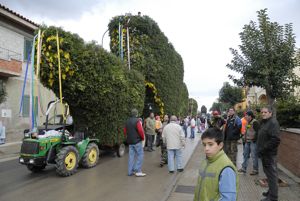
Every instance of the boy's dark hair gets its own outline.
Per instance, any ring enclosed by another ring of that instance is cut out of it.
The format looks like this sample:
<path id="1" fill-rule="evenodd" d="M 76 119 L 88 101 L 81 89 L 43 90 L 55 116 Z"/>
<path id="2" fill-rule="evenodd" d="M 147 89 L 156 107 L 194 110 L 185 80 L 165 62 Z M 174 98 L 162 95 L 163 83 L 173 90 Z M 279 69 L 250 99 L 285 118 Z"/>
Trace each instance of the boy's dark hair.
<path id="1" fill-rule="evenodd" d="M 215 127 L 211 127 L 213 128 L 209 128 L 202 134 L 201 139 L 202 140 L 206 138 L 212 139 L 216 139 L 215 140 L 218 145 L 222 142 L 223 142 L 223 136 L 222 131 L 219 131 L 221 130 Z"/>

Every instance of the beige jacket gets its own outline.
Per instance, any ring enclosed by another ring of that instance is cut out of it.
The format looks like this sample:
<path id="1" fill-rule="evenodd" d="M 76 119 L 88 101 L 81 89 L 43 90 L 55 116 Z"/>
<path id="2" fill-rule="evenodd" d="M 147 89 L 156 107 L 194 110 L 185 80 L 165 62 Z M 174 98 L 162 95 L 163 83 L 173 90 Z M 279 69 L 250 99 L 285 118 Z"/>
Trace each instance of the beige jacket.
<path id="1" fill-rule="evenodd" d="M 184 133 L 182 127 L 175 122 L 172 122 L 172 121 L 164 127 L 162 134 L 163 140 L 167 145 L 167 149 L 180 149 L 184 147 L 185 145 L 185 140 Z"/>

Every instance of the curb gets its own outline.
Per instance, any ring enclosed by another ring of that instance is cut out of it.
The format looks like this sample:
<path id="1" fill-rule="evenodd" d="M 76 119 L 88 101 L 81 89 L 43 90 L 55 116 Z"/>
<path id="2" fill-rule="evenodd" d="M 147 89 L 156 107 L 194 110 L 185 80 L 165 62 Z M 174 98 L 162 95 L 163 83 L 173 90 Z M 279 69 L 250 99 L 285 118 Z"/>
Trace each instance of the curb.
<path id="1" fill-rule="evenodd" d="M 183 174 L 184 173 L 175 173 L 177 174 L 173 176 L 175 177 L 173 177 L 168 189 L 166 191 L 165 196 L 160 200 L 163 201 L 167 201 L 172 193 L 172 192 L 176 186 L 177 183 L 180 179 Z M 195 147 L 193 151 L 193 152 L 190 157 L 187 161 L 184 168 L 185 168 L 190 161 L 193 155 L 195 150 L 199 145 L 199 144 L 201 141 L 201 139 L 199 139 L 196 146 Z"/>
<path id="2" fill-rule="evenodd" d="M 300 178 L 295 175 L 279 163 L 277 163 L 278 169 L 279 169 L 294 181 L 299 184 L 300 184 Z"/>

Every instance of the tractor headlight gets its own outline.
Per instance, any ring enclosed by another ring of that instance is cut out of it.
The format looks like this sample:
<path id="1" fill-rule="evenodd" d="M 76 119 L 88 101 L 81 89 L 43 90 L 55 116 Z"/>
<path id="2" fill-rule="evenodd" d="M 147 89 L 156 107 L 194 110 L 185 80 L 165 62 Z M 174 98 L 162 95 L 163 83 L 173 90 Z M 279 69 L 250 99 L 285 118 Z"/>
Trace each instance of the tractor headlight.
<path id="1" fill-rule="evenodd" d="M 24 163 L 24 159 L 22 158 L 20 158 L 19 161 L 20 163 Z"/>
<path id="2" fill-rule="evenodd" d="M 30 164 L 34 164 L 34 159 L 30 159 L 29 162 Z"/>
<path id="3" fill-rule="evenodd" d="M 29 138 L 30 136 L 30 134 L 29 133 L 25 133 L 24 136 L 25 138 Z"/>

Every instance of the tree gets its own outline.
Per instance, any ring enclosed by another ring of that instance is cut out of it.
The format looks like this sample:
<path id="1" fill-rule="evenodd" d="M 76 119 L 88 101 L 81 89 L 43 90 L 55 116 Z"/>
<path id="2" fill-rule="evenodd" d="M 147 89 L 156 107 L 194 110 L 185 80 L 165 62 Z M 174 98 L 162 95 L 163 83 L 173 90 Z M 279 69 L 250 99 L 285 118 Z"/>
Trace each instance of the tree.
<path id="1" fill-rule="evenodd" d="M 189 98 L 189 114 L 192 116 L 196 116 L 197 115 L 198 105 L 196 100 L 192 98 Z"/>
<path id="2" fill-rule="evenodd" d="M 207 113 L 207 109 L 203 104 L 201 107 L 201 111 L 199 111 L 203 114 L 206 114 Z"/>
<path id="3" fill-rule="evenodd" d="M 244 99 L 243 90 L 241 87 L 233 86 L 230 85 L 229 82 L 225 82 L 219 92 L 219 101 L 221 102 L 230 104 L 230 106 L 234 106 L 234 105 L 243 101 Z"/>
<path id="4" fill-rule="evenodd" d="M 241 78 L 237 78 L 232 75 L 228 75 L 234 82 L 240 86 L 257 86 L 265 89 L 269 105 L 275 109 L 274 104 L 275 98 L 284 97 L 293 92 L 295 86 L 300 84 L 293 70 L 295 67 L 295 37 L 293 33 L 292 24 L 285 24 L 283 27 L 276 22 L 271 22 L 267 14 L 267 9 L 262 10 L 258 11 L 258 24 L 252 21 L 243 27 L 243 31 L 240 33 L 241 43 L 242 43 L 239 47 L 241 54 L 235 49 L 230 49 L 233 55 L 233 58 L 230 64 L 226 64 L 228 68 L 241 74 Z"/>
<path id="5" fill-rule="evenodd" d="M 220 112 L 220 113 L 224 113 L 223 112 L 228 110 L 230 106 L 230 105 L 225 103 L 219 102 L 213 102 L 212 107 L 211 106 L 210 111 L 212 111 L 216 110 Z"/>

